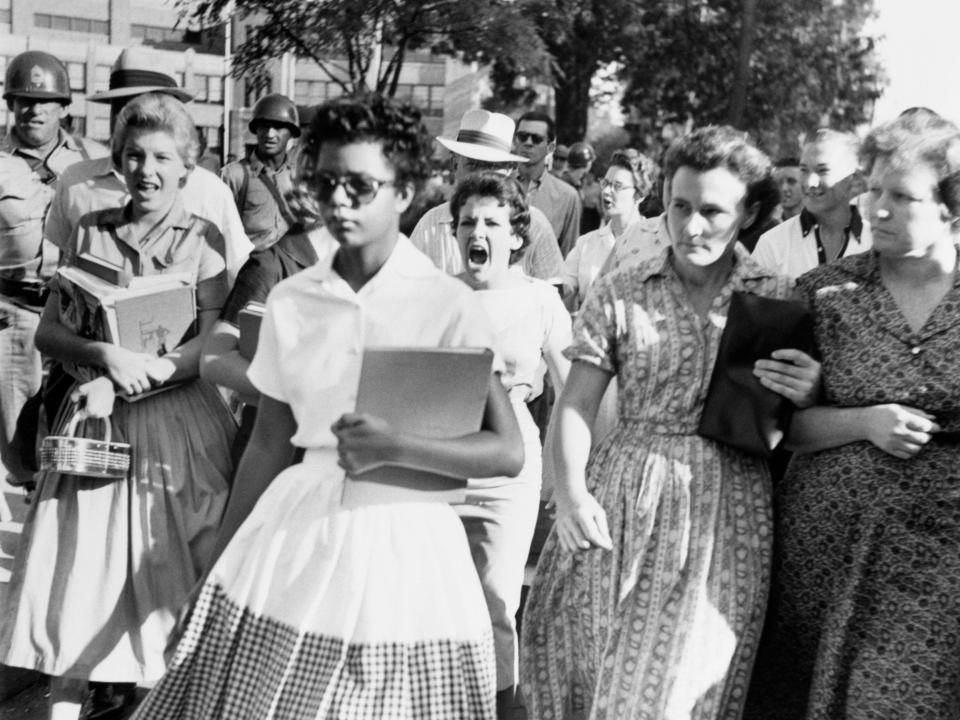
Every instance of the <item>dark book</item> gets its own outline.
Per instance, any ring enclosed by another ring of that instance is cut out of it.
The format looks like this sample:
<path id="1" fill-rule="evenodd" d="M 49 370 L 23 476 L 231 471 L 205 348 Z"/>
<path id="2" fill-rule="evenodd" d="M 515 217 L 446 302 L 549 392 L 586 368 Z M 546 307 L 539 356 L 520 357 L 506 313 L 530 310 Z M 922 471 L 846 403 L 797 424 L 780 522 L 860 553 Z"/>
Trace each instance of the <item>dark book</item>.
<path id="1" fill-rule="evenodd" d="M 238 350 L 240 355 L 247 360 L 252 360 L 257 347 L 261 323 L 265 310 L 265 305 L 251 300 L 238 314 L 238 323 L 239 333 Z"/>

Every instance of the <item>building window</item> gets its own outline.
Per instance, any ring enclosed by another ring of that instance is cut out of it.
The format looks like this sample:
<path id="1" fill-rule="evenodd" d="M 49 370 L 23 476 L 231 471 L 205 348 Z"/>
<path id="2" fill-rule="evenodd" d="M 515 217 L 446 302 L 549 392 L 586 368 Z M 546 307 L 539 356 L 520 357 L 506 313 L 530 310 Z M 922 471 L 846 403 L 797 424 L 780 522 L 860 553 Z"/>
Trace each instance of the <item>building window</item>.
<path id="1" fill-rule="evenodd" d="M 223 78 L 216 76 L 206 76 L 206 89 L 207 101 L 211 103 L 223 103 Z"/>
<path id="2" fill-rule="evenodd" d="M 92 139 L 109 144 L 110 138 L 110 126 L 108 117 L 94 117 L 93 119 L 91 133 L 91 139 Z"/>
<path id="3" fill-rule="evenodd" d="M 98 93 L 106 91 L 109 89 L 109 80 L 112 70 L 111 66 L 101 65 L 96 65 L 94 69 L 94 92 Z"/>
<path id="4" fill-rule="evenodd" d="M 156 26 L 141 24 L 131 24 L 131 36 L 149 42 L 161 43 L 167 41 L 180 42 L 183 38 L 183 31 L 161 26 Z"/>
<path id="5" fill-rule="evenodd" d="M 42 13 L 34 13 L 34 26 L 38 28 L 46 28 L 61 31 L 68 31 L 89 34 L 109 35 L 109 23 L 105 21 L 92 20 L 88 18 L 83 18 Z"/>
<path id="6" fill-rule="evenodd" d="M 6 8 L 4 9 L 0 9 L 0 24 L 11 24 L 11 10 Z"/>
<path id="7" fill-rule="evenodd" d="M 86 69 L 84 63 L 74 62 L 66 62 L 68 72 L 70 87 L 71 90 L 78 93 L 84 93 L 86 90 Z"/>

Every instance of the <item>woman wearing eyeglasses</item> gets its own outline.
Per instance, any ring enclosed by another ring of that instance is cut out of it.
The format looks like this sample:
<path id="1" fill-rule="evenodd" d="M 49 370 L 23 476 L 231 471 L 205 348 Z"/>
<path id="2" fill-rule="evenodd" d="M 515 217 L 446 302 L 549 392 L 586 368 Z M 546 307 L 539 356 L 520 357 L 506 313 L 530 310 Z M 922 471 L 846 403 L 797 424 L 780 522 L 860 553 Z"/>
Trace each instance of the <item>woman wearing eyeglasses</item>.
<path id="1" fill-rule="evenodd" d="M 646 223 L 638 210 L 638 205 L 650 191 L 653 181 L 644 163 L 632 159 L 626 152 L 617 151 L 611 157 L 606 175 L 600 182 L 602 211 L 604 222 L 600 228 L 580 236 L 575 246 L 565 259 L 562 279 L 565 299 L 568 308 L 575 311 L 582 305 L 588 290 L 606 264 L 616 242 L 641 232 Z"/>
<path id="2" fill-rule="evenodd" d="M 355 413 L 355 394 L 365 347 L 492 347 L 493 333 L 477 297 L 466 285 L 440 271 L 399 232 L 399 219 L 428 173 L 431 142 L 414 107 L 376 96 L 338 99 L 318 109 L 303 149 L 306 185 L 315 193 L 326 227 L 339 244 L 335 253 L 277 285 L 269 295 L 257 350 L 247 375 L 261 395 L 254 431 L 239 467 L 217 544 L 218 558 L 208 573 L 166 675 L 145 700 L 136 718 L 260 719 L 265 718 L 492 719 L 495 711 L 495 669 L 490 621 L 461 522 L 449 504 L 434 502 L 398 502 L 347 508 L 340 503 L 346 475 L 384 466 L 405 466 L 461 477 L 513 476 L 524 464 L 517 422 L 497 373 L 491 373 L 482 430 L 443 441 L 410 435 L 376 417 Z M 295 446 L 305 448 L 304 461 L 291 465 Z"/>

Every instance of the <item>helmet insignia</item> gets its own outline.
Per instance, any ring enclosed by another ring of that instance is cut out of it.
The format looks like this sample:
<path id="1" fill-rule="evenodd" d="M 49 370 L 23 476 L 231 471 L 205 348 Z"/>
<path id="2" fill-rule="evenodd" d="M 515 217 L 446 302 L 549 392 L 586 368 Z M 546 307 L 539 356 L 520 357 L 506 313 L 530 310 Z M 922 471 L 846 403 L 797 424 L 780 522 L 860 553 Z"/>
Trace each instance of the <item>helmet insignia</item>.
<path id="1" fill-rule="evenodd" d="M 38 89 L 42 89 L 45 84 L 45 74 L 42 68 L 38 65 L 34 65 L 30 71 L 30 84 Z"/>

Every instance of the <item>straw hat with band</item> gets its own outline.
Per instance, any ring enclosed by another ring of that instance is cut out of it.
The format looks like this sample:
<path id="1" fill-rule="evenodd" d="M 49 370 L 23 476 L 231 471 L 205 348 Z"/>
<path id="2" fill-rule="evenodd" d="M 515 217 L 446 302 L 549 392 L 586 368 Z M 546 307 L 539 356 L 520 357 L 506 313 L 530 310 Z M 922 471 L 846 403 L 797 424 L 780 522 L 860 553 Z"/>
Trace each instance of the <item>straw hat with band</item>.
<path id="1" fill-rule="evenodd" d="M 511 118 L 503 114 L 495 113 L 480 109 L 473 109 L 465 113 L 461 119 L 459 131 L 455 140 L 441 137 L 436 138 L 441 145 L 455 154 L 479 161 L 496 163 L 503 162 L 527 162 L 526 158 L 509 152 L 512 146 L 515 124 Z"/>
<path id="2" fill-rule="evenodd" d="M 193 94 L 179 87 L 174 78 L 153 68 L 163 65 L 161 57 L 143 48 L 136 47 L 124 49 L 119 55 L 112 68 L 109 83 L 109 90 L 91 95 L 87 98 L 94 103 L 109 103 L 116 99 L 126 98 L 150 92 L 159 92 L 171 95 L 182 102 L 187 102 L 193 99 Z"/>

